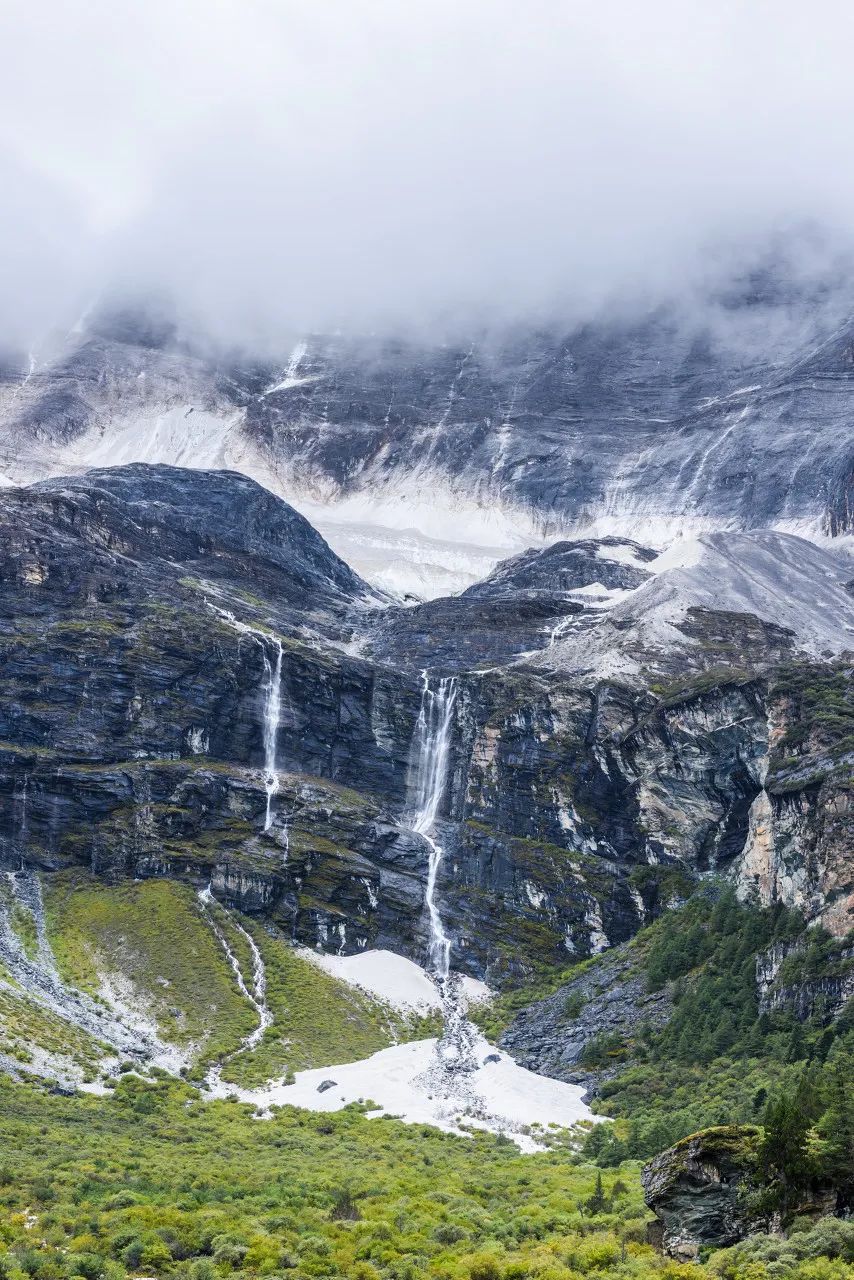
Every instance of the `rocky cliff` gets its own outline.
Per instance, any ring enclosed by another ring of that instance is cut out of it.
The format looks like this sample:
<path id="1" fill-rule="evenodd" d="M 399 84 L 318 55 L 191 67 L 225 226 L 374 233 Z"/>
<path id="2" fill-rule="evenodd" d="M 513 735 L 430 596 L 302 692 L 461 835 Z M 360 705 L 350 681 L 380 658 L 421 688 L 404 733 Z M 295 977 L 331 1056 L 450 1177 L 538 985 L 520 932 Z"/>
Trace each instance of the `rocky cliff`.
<path id="1" fill-rule="evenodd" d="M 746 1206 L 744 1193 L 756 1168 L 760 1130 L 720 1126 L 689 1137 L 649 1162 L 641 1173 L 645 1197 L 657 1219 L 652 1232 L 653 1239 L 671 1256 L 685 1261 L 697 1258 L 703 1246 L 718 1248 L 734 1244 L 762 1223 L 751 1218 Z"/>
<path id="2" fill-rule="evenodd" d="M 748 891 L 760 848 L 781 864 L 808 867 L 803 904 L 841 933 L 847 925 L 841 888 L 850 872 L 844 738 L 832 737 L 815 696 L 784 694 L 798 636 L 751 615 L 689 606 L 676 626 L 685 644 L 652 652 L 645 636 L 630 681 L 573 670 L 560 653 L 609 626 L 619 641 L 629 634 L 600 592 L 646 593 L 653 553 L 619 542 L 570 544 L 510 562 L 475 591 L 413 609 L 391 607 L 335 556 L 305 520 L 244 476 L 136 465 L 7 491 L 0 496 L 3 666 L 0 717 L 3 859 L 49 869 L 83 863 L 105 876 L 176 876 L 214 886 L 225 900 L 273 919 L 294 938 L 345 952 L 383 945 L 423 958 L 428 845 L 410 829 L 407 802 L 410 751 L 425 664 L 459 673 L 438 888 L 460 967 L 478 975 L 524 974 L 594 953 L 628 938 L 661 909 L 665 869 L 733 872 Z M 846 665 L 811 667 L 832 682 L 840 724 L 849 703 Z M 763 837 L 758 818 L 779 799 L 788 817 Z M 568 619 L 577 628 L 574 641 L 553 637 Z M 773 754 L 790 735 L 792 756 Z"/>

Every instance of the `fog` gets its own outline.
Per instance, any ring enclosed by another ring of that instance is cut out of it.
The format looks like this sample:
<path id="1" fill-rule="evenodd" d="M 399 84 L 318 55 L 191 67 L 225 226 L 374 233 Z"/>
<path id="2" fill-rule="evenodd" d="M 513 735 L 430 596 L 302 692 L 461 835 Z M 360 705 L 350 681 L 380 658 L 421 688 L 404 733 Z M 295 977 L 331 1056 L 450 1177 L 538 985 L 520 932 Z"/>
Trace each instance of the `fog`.
<path id="1" fill-rule="evenodd" d="M 695 298 L 794 233 L 805 251 L 787 252 L 792 273 L 830 272 L 837 247 L 847 248 L 854 222 L 854 174 L 846 145 L 854 98 L 850 66 L 854 13 L 842 0 L 718 0 L 527 0 L 181 0 L 4 1 L 0 15 L 0 339 L 28 346 L 102 298 L 168 298 L 186 331 L 261 350 L 280 346 L 302 331 L 336 329 L 385 332 L 411 327 L 442 332 L 472 323 L 565 321 L 650 303 L 670 294 Z"/>

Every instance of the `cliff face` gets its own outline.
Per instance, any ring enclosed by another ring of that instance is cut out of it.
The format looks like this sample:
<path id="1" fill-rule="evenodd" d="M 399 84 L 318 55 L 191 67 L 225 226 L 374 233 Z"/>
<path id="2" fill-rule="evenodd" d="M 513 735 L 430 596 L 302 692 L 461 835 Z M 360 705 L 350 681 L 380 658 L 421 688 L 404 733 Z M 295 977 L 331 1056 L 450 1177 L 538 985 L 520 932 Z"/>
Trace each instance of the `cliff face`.
<path id="1" fill-rule="evenodd" d="M 584 543 L 512 562 L 475 592 L 415 609 L 392 608 L 336 557 L 308 522 L 242 475 L 133 466 L 0 494 L 0 854 L 6 867 L 86 865 L 105 876 L 181 876 L 248 911 L 268 915 L 296 939 L 346 952 L 384 945 L 423 960 L 428 846 L 411 830 L 407 804 L 411 745 L 426 664 L 458 673 L 459 685 L 442 831 L 445 851 L 437 888 L 459 966 L 476 975 L 526 972 L 594 953 L 630 937 L 667 902 L 660 885 L 668 866 L 735 873 L 747 891 L 758 873 L 765 895 L 786 897 L 788 867 L 804 867 L 803 905 L 840 933 L 848 926 L 843 892 L 851 872 L 845 755 L 807 695 L 781 694 L 780 662 L 793 656 L 792 636 L 756 619 L 691 607 L 680 624 L 683 647 L 639 650 L 632 680 L 572 669 L 552 634 L 570 618 L 579 648 L 606 624 L 601 601 L 585 595 L 594 574 L 603 591 L 644 592 L 652 556 L 634 544 Z"/>
<path id="2" fill-rule="evenodd" d="M 593 322 L 572 330 L 522 330 L 450 344 L 311 336 L 276 364 L 217 359 L 187 349 L 141 316 L 98 315 L 30 371 L 0 373 L 0 478 L 19 483 L 84 467 L 141 461 L 241 470 L 298 504 L 312 504 L 324 530 L 350 562 L 418 593 L 456 590 L 482 577 L 499 558 L 539 540 L 540 533 L 614 534 L 662 545 L 678 532 L 772 526 L 838 535 L 852 527 L 852 324 L 822 313 L 821 299 L 789 290 L 757 289 L 753 279 L 697 316 L 664 309 L 629 320 Z"/>
<path id="3" fill-rule="evenodd" d="M 851 662 L 845 660 L 833 663 L 786 665 L 770 681 L 767 703 L 769 750 L 763 769 L 763 788 L 751 808 L 748 838 L 734 871 L 744 893 L 756 892 L 763 903 L 781 901 L 796 908 L 842 938 L 854 923 L 854 738 L 852 734 L 854 699 Z"/>

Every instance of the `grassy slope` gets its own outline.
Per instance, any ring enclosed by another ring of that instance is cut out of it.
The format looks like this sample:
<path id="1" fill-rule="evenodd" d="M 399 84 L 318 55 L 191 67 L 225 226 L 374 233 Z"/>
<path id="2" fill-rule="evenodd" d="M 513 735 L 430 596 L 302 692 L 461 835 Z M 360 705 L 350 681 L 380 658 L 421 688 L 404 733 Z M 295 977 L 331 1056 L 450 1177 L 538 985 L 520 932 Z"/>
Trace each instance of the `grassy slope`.
<path id="1" fill-rule="evenodd" d="M 257 1049 L 230 1060 L 223 1073 L 223 1080 L 253 1087 L 282 1074 L 285 1066 L 289 1072 L 362 1059 L 394 1042 L 423 1034 L 432 1034 L 435 1029 L 421 1020 L 403 1018 L 388 1006 L 331 977 L 279 939 L 270 936 L 254 922 L 243 917 L 240 923 L 251 933 L 264 959 L 267 979 L 267 1000 L 274 1019 Z M 251 971 L 247 945 L 223 911 L 217 916 L 239 958 L 245 975 Z"/>
<path id="2" fill-rule="evenodd" d="M 392 1120 L 367 1120 L 356 1106 L 325 1116 L 284 1107 L 260 1122 L 249 1108 L 233 1102 L 202 1103 L 189 1085 L 175 1080 L 148 1082 L 126 1075 L 110 1097 L 60 1097 L 0 1078 L 0 1272 L 4 1280 L 123 1280 L 130 1275 L 185 1280 L 249 1280 L 265 1276 L 350 1278 L 357 1280 L 580 1280 L 850 1280 L 854 1269 L 843 1261 L 810 1260 L 825 1252 L 854 1258 L 854 1229 L 850 1223 L 827 1224 L 789 1240 L 766 1236 L 713 1256 L 708 1265 L 682 1265 L 660 1257 L 645 1243 L 646 1221 L 636 1163 L 602 1173 L 562 1146 L 534 1156 L 521 1156 L 510 1142 L 479 1132 L 463 1138 Z"/>
<path id="3" fill-rule="evenodd" d="M 221 946 L 204 919 L 194 892 L 189 886 L 157 880 L 107 886 L 84 873 L 75 871 L 45 877 L 45 896 L 49 935 L 60 971 L 68 982 L 97 995 L 101 972 L 129 977 L 145 1008 L 156 1019 L 163 1038 L 180 1045 L 199 1044 L 206 1059 L 231 1051 L 255 1024 L 254 1013 L 239 992 Z"/>
<path id="4" fill-rule="evenodd" d="M 236 919 L 250 932 L 264 959 L 267 976 L 267 998 L 274 1020 L 257 1049 L 229 1058 L 257 1024 L 257 1014 L 241 993 L 223 950 L 191 887 L 173 881 L 156 880 L 108 885 L 79 870 L 46 877 L 44 887 L 49 934 L 60 971 L 69 983 L 97 995 L 103 973 L 119 975 L 130 982 L 142 1008 L 155 1018 L 164 1039 L 182 1046 L 197 1045 L 196 1071 L 200 1075 L 209 1062 L 227 1057 L 223 1079 L 250 1087 L 297 1070 L 364 1058 L 397 1040 L 430 1033 L 435 1029 L 423 1020 L 404 1018 L 383 1004 L 333 978 L 293 951 L 287 942 L 266 932 L 256 922 L 213 906 L 214 916 L 240 963 L 246 984 L 251 986 L 252 965 L 250 947 L 234 923 Z"/>
<path id="5" fill-rule="evenodd" d="M 567 1149 L 523 1158 L 511 1144 L 482 1133 L 461 1140 L 427 1127 L 364 1119 L 357 1108 L 320 1116 L 285 1108 L 263 1123 L 238 1103 L 200 1103 L 187 1085 L 174 1081 L 151 1085 L 125 1076 L 111 1098 L 57 1098 L 0 1079 L 0 1257 L 0 1274 L 15 1278 L 12 1260 L 2 1261 L 3 1240 L 39 1280 L 78 1275 L 119 1280 L 127 1271 L 151 1276 L 188 1275 L 197 1280 L 218 1275 L 350 1276 L 370 1280 L 380 1276 L 408 1280 L 424 1275 L 492 1278 L 538 1276 L 546 1280 L 570 1280 L 578 1274 L 673 1274 L 643 1243 L 645 1217 L 635 1168 L 628 1166 L 619 1179 L 606 1173 L 607 1210 L 592 1218 L 583 1204 L 594 1191 L 595 1169 L 575 1166 Z M 37 1214 L 37 1229 L 14 1213 L 26 1208 Z"/>
<path id="6" fill-rule="evenodd" d="M 0 991 L 0 1051 L 23 1066 L 32 1062 L 41 1051 L 62 1060 L 68 1059 L 82 1069 L 83 1077 L 89 1079 L 96 1078 L 98 1062 L 106 1049 L 84 1033 L 35 1003 L 14 988 Z"/>

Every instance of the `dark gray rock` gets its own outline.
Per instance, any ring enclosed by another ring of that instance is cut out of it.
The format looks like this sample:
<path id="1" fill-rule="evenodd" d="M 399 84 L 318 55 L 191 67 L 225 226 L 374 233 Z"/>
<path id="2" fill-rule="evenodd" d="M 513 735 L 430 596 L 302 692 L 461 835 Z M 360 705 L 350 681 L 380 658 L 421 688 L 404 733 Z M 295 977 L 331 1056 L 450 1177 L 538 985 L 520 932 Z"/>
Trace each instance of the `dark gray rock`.
<path id="1" fill-rule="evenodd" d="M 618 1070 L 625 1056 L 625 1050 L 646 1028 L 659 1029 L 667 1022 L 673 1007 L 668 991 L 662 990 L 651 994 L 646 991 L 645 975 L 632 948 L 621 947 L 600 957 L 590 967 L 546 998 L 521 1011 L 500 1038 L 500 1043 L 523 1065 L 541 1074 L 583 1085 L 591 1092 Z M 611 1062 L 584 1063 L 585 1050 L 604 1040 L 612 1041 Z"/>
<path id="2" fill-rule="evenodd" d="M 756 958 L 756 978 L 762 1012 L 788 1012 L 803 1022 L 810 1020 L 827 1024 L 840 1014 L 854 994 L 854 946 L 839 941 L 824 950 L 823 955 L 815 951 L 810 959 L 809 947 L 814 940 L 808 933 L 792 942 L 775 943 Z M 789 973 L 783 966 L 787 960 Z"/>
<path id="3" fill-rule="evenodd" d="M 670 1256 L 686 1261 L 696 1259 L 703 1245 L 719 1249 L 734 1244 L 761 1225 L 748 1216 L 741 1191 L 755 1172 L 759 1130 L 749 1127 L 724 1126 L 701 1131 L 661 1153 L 643 1167 L 641 1178 L 646 1202 L 656 1215 L 658 1229 L 652 1237 Z"/>

